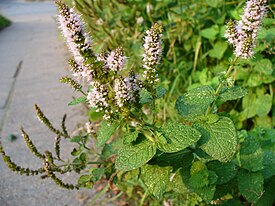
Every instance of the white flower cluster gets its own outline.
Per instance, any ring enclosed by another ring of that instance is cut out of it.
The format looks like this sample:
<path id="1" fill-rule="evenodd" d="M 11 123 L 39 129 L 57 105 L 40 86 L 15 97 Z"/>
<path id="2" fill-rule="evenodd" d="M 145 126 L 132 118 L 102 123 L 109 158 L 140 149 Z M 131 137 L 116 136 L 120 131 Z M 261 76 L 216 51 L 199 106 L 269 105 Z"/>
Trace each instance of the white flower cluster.
<path id="1" fill-rule="evenodd" d="M 138 81 L 134 73 L 130 73 L 129 77 L 122 79 L 115 79 L 114 87 L 116 104 L 121 108 L 122 107 L 128 102 L 136 102 L 137 100 L 137 94 L 141 87 L 142 86 L 138 84 Z"/>
<path id="2" fill-rule="evenodd" d="M 87 98 L 91 107 L 96 108 L 98 112 L 103 110 L 103 109 L 108 107 L 109 105 L 107 101 L 108 97 L 108 92 L 107 85 L 101 84 L 98 82 L 94 82 L 93 85 L 93 87 L 90 92 L 88 92 Z"/>
<path id="3" fill-rule="evenodd" d="M 148 82 L 152 84 L 158 81 L 158 75 L 157 75 L 155 66 L 158 64 L 161 58 L 162 53 L 161 42 L 161 35 L 162 29 L 160 25 L 155 23 L 151 29 L 146 31 L 146 35 L 144 39 L 144 43 L 143 48 L 144 46 L 143 62 L 143 66 L 145 69 L 143 76 Z"/>
<path id="4" fill-rule="evenodd" d="M 72 73 L 73 71 L 73 76 L 75 77 L 77 81 L 79 81 L 83 80 L 89 84 L 92 84 L 92 82 L 94 74 L 92 70 L 87 68 L 87 67 L 83 65 L 85 64 L 80 65 L 73 60 L 70 63 Z"/>
<path id="5" fill-rule="evenodd" d="M 89 68 L 88 70 L 88 65 L 85 64 L 85 60 L 82 54 L 82 52 L 86 51 L 91 50 L 91 41 L 88 35 L 84 30 L 84 26 L 82 22 L 81 23 L 80 15 L 78 15 L 71 7 L 71 9 L 66 5 L 62 3 L 57 3 L 59 7 L 59 11 L 58 20 L 62 33 L 66 40 L 69 49 L 72 53 L 74 58 L 75 63 L 74 68 L 78 68 L 78 72 L 74 72 L 75 76 L 79 78 L 86 78 Z"/>
<path id="6" fill-rule="evenodd" d="M 128 94 L 129 88 L 126 83 L 123 79 L 115 79 L 114 87 L 115 95 L 116 105 L 117 103 L 118 107 L 124 107 L 122 106 L 126 103 L 125 102 L 129 101 L 130 98 Z"/>
<path id="7" fill-rule="evenodd" d="M 95 133 L 95 128 L 94 130 L 95 126 L 95 123 L 93 122 L 86 122 L 85 124 L 86 130 L 88 134 L 92 134 Z"/>
<path id="8" fill-rule="evenodd" d="M 265 14 L 266 10 L 266 6 L 267 0 L 248 0 L 244 9 L 244 12 L 241 19 L 237 22 L 236 23 L 231 21 L 228 23 L 227 30 L 225 34 L 225 37 L 229 40 L 227 41 L 235 47 L 235 51 L 234 52 L 237 57 L 240 57 L 246 59 L 252 56 L 253 54 L 253 49 L 255 46 L 255 42 L 257 34 L 258 31 L 261 24 L 261 21 Z"/>
<path id="9" fill-rule="evenodd" d="M 132 71 L 128 74 L 130 75 L 126 78 L 125 79 L 126 84 L 128 85 L 129 91 L 130 99 L 132 102 L 136 102 L 138 98 L 138 93 L 143 86 L 141 82 L 137 77 L 133 71 Z"/>
<path id="10" fill-rule="evenodd" d="M 117 72 L 123 69 L 124 66 L 126 62 L 126 58 L 124 55 L 124 53 L 121 47 L 119 47 L 113 51 L 109 52 L 111 53 L 109 54 L 106 52 L 103 53 L 97 56 L 97 60 L 103 62 L 104 64 L 105 73 L 107 73 L 110 71 Z"/>
<path id="11" fill-rule="evenodd" d="M 110 69 L 110 70 L 115 72 L 119 71 L 123 68 L 126 61 L 126 57 L 124 55 L 121 47 L 120 47 L 115 50 L 116 51 L 111 51 L 110 55 L 107 56 L 106 61 L 106 65 L 105 63 L 106 68 Z"/>

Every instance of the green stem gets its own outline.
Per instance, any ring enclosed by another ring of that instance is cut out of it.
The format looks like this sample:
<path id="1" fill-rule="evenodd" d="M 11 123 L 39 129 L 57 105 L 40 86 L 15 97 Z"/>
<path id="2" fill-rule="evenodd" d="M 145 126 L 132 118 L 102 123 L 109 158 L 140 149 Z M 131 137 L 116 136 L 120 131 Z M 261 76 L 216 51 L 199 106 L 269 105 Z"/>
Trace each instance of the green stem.
<path id="1" fill-rule="evenodd" d="M 155 95 L 153 95 L 153 99 L 152 106 L 153 116 L 152 125 L 155 125 L 157 112 L 156 113 L 156 108 Z"/>
<path id="2" fill-rule="evenodd" d="M 235 56 L 235 57 L 232 64 L 231 64 L 226 72 L 226 74 L 224 76 L 225 79 L 228 79 L 231 73 L 238 58 L 238 57 Z M 216 96 L 218 96 L 220 94 L 222 87 L 223 89 L 223 84 L 224 83 L 220 82 L 214 94 Z M 207 115 L 210 113 L 215 102 L 215 100 L 207 109 L 206 113 L 204 114 Z"/>
<path id="3" fill-rule="evenodd" d="M 148 194 L 148 193 L 147 189 L 142 197 L 141 201 L 140 202 L 140 206 L 144 205 L 144 202 Z"/>
<path id="4" fill-rule="evenodd" d="M 79 89 L 78 91 L 82 93 L 83 95 L 87 96 L 87 95 L 83 90 Z"/>

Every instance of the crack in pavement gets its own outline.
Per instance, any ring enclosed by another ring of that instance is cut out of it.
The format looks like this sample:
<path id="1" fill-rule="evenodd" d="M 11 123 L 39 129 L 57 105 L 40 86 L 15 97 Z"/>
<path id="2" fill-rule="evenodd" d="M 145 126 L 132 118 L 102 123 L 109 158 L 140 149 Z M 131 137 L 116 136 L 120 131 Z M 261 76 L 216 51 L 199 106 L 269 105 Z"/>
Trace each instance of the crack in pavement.
<path id="1" fill-rule="evenodd" d="M 4 106 L 1 109 L 5 110 L 4 111 L 4 113 L 2 119 L 0 121 L 0 135 L 3 129 L 8 116 L 8 112 L 10 107 L 10 103 L 11 104 L 14 93 L 16 81 L 22 67 L 23 61 L 22 59 L 20 62 L 19 60 L 18 66 L 17 64 L 16 70 L 13 76 L 13 80 L 8 96 Z"/>

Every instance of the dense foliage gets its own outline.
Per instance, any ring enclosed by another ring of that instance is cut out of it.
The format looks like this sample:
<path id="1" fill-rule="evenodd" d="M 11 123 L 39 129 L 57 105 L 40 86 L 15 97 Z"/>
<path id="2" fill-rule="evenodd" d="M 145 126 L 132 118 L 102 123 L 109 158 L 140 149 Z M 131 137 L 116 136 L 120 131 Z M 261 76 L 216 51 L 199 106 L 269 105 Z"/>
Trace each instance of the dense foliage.
<path id="1" fill-rule="evenodd" d="M 5 17 L 0 14 L 0 30 L 1 30 L 10 25 L 11 23 L 11 21 Z"/>
<path id="2" fill-rule="evenodd" d="M 57 3 L 60 14 L 61 28 L 74 57 L 71 63 L 73 73 L 77 78 L 64 77 L 61 81 L 70 85 L 84 96 L 69 102 L 69 105 L 84 103 L 91 107 L 88 112 L 89 118 L 88 128 L 77 136 L 71 137 L 67 132 L 63 118 L 61 130 L 54 128 L 37 105 L 36 108 L 37 116 L 59 137 L 56 139 L 55 156 L 49 152 L 42 154 L 35 148 L 25 131 L 22 129 L 26 142 L 33 153 L 44 161 L 45 167 L 35 171 L 16 166 L 1 148 L 1 153 L 11 169 L 28 174 L 42 173 L 51 178 L 62 187 L 71 188 L 87 187 L 91 189 L 94 184 L 103 184 L 107 179 L 109 189 L 116 195 L 114 199 L 124 194 L 118 204 L 125 205 L 244 205 L 273 206 L 275 199 L 275 121 L 274 117 L 275 107 L 273 92 L 275 76 L 274 70 L 275 34 L 274 4 L 268 2 L 266 14 L 258 33 L 254 57 L 246 59 L 236 58 L 237 54 L 224 37 L 227 22 L 231 19 L 239 21 L 245 5 L 245 1 L 199 0 L 162 2 L 154 1 L 145 3 L 129 1 L 109 1 L 76 0 L 66 2 L 77 9 L 88 24 L 86 29 L 93 38 L 92 47 L 79 18 L 61 2 Z M 58 166 L 60 145 L 60 139 L 68 138 L 77 145 L 71 154 L 75 158 L 65 166 Z M 75 171 L 81 174 L 77 185 L 66 185 L 54 174 Z M 82 85 L 77 81 L 82 78 L 90 85 Z M 159 47 L 161 37 L 164 48 Z M 124 54 L 128 57 L 125 66 Z M 140 80 L 136 74 L 143 74 Z M 160 60 L 160 51 L 162 51 L 162 60 Z M 77 28 L 76 32 L 72 33 L 73 28 Z M 97 143 L 89 146 L 91 141 Z"/>

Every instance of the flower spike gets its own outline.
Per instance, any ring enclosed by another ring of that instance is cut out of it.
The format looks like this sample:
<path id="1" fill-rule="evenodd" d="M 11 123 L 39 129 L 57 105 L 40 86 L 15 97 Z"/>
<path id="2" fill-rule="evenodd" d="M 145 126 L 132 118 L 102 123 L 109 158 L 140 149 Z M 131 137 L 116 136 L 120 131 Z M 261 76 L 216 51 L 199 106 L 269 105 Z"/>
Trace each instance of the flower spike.
<path id="1" fill-rule="evenodd" d="M 248 0 L 244 9 L 244 12 L 241 18 L 241 20 L 236 23 L 230 21 L 227 26 L 227 30 L 225 36 L 230 44 L 234 44 L 232 45 L 236 48 L 234 52 L 236 56 L 245 59 L 252 57 L 254 53 L 253 49 L 255 46 L 256 37 L 261 24 L 262 18 L 264 17 L 266 10 L 266 6 L 267 0 Z"/>

